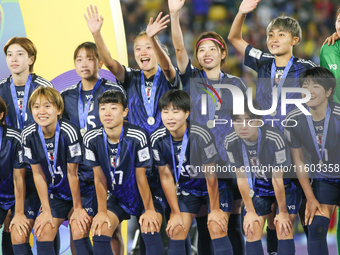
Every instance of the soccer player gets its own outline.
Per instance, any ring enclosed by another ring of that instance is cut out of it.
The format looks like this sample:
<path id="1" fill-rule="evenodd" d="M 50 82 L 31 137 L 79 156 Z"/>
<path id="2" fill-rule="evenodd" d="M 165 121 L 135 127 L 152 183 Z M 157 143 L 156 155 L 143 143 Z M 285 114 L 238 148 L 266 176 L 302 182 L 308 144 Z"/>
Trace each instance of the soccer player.
<path id="1" fill-rule="evenodd" d="M 227 234 L 229 214 L 231 209 L 232 199 L 232 192 L 225 182 L 219 182 L 210 169 L 215 167 L 215 163 L 219 157 L 214 141 L 214 137 L 207 127 L 198 124 L 194 122 L 190 123 L 187 121 L 191 108 L 191 100 L 189 95 L 185 91 L 179 90 L 170 90 L 163 94 L 158 105 L 162 118 L 163 126 L 157 129 L 151 136 L 151 141 L 155 163 L 158 167 L 161 183 L 168 202 L 171 209 L 171 215 L 166 228 L 169 238 L 170 236 L 168 255 L 182 254 L 186 254 L 185 246 L 185 242 L 192 220 L 195 218 L 202 206 L 206 205 L 209 206 L 208 226 L 214 248 L 214 254 L 233 254 L 232 248 Z M 197 171 L 197 167 L 204 169 L 208 172 L 206 176 L 202 175 L 203 172 Z"/>
<path id="2" fill-rule="evenodd" d="M 227 84 L 239 89 L 245 94 L 246 87 L 239 78 L 223 72 L 221 69 L 225 63 L 228 53 L 226 44 L 223 38 L 215 32 L 205 32 L 200 35 L 196 41 L 194 50 L 196 59 L 200 65 L 201 69 L 193 67 L 187 53 L 184 43 L 182 32 L 179 21 L 179 12 L 184 4 L 185 0 L 169 0 L 168 2 L 171 19 L 172 40 L 175 48 L 178 68 L 183 86 L 183 88 L 191 97 L 194 103 L 189 117 L 200 124 L 208 126 L 215 137 L 216 145 L 224 165 L 226 165 L 228 160 L 223 146 L 223 140 L 224 134 L 230 130 L 230 125 L 215 125 L 214 120 L 221 119 L 229 123 L 230 121 L 230 112 L 233 102 L 233 97 L 231 91 L 225 88 L 219 88 L 218 84 Z M 229 223 L 229 230 L 228 235 L 233 246 L 234 254 L 244 255 L 244 240 L 241 228 L 241 196 L 238 190 L 235 177 L 233 182 L 234 192 L 234 200 Z M 204 248 L 203 255 L 209 254 L 208 249 L 209 245 L 200 246 L 202 243 L 207 241 L 207 237 L 198 242 L 200 248 Z M 208 96 L 205 110 L 209 114 L 202 114 L 203 102 L 202 97 Z M 210 97 L 206 91 L 210 92 L 214 98 Z M 201 219 L 197 218 L 198 226 Z"/>
<path id="3" fill-rule="evenodd" d="M 64 106 L 62 98 L 58 92 L 54 88 L 48 87 L 40 87 L 32 93 L 28 103 L 29 108 L 32 113 L 35 122 L 31 124 L 22 131 L 22 139 L 24 155 L 24 161 L 31 165 L 32 170 L 35 183 L 41 203 L 41 212 L 37 218 L 34 225 L 35 234 L 37 238 L 37 248 L 39 254 L 55 254 L 53 247 L 53 241 L 59 227 L 65 219 L 69 219 L 71 227 L 73 239 L 78 240 L 83 239 L 81 245 L 76 246 L 77 254 L 92 254 L 90 240 L 86 236 L 89 229 L 90 219 L 82 205 L 80 189 L 80 183 L 78 179 L 78 164 L 82 158 L 81 147 L 82 141 L 79 129 L 70 122 L 64 119 L 60 119 Z M 81 182 L 81 185 L 86 185 L 86 183 Z"/>
<path id="4" fill-rule="evenodd" d="M 278 238 L 278 246 L 277 255 L 281 254 L 290 255 L 295 254 L 292 226 L 295 219 L 302 200 L 302 191 L 289 179 L 283 179 L 283 171 L 291 167 L 291 163 L 290 152 L 282 133 L 278 129 L 274 128 L 267 124 L 263 124 L 261 117 L 256 115 L 250 111 L 247 104 L 245 103 L 243 115 L 231 115 L 234 129 L 225 138 L 225 149 L 232 167 L 236 168 L 237 177 L 237 181 L 246 209 L 243 226 L 247 238 L 246 249 L 246 255 L 264 254 L 262 249 L 261 238 L 265 222 L 268 215 L 272 213 L 272 204 L 277 203 L 277 214 L 274 221 Z M 259 103 L 253 99 L 253 105 L 255 109 L 261 110 Z"/>
<path id="5" fill-rule="evenodd" d="M 107 90 L 118 90 L 126 93 L 120 85 L 99 77 L 99 70 L 103 64 L 99 56 L 98 50 L 95 44 L 91 42 L 84 42 L 77 47 L 74 53 L 74 61 L 77 74 L 81 77 L 81 81 L 77 84 L 69 87 L 61 92 L 64 103 L 64 108 L 63 117 L 69 120 L 80 129 L 82 136 L 89 129 L 95 128 L 101 124 L 99 117 L 99 112 L 97 99 L 100 94 Z M 89 201 L 93 200 L 96 196 L 95 192 L 93 171 L 92 167 L 87 166 L 80 162 L 78 170 L 79 178 L 88 184 L 82 188 L 87 190 Z M 120 228 L 118 228 L 113 237 L 113 246 L 115 249 L 117 255 L 124 253 L 124 244 L 120 241 L 122 238 Z M 95 200 L 93 205 L 90 201 L 89 208 L 85 208 L 90 217 L 94 217 L 97 209 L 96 202 Z"/>
<path id="6" fill-rule="evenodd" d="M 95 128 L 87 132 L 84 136 L 84 153 L 85 157 L 84 162 L 93 167 L 95 184 L 98 203 L 98 212 L 93 221 L 91 230 L 93 235 L 93 244 L 94 254 L 113 254 L 111 249 L 110 242 L 112 234 L 121 221 L 130 218 L 130 215 L 140 216 L 140 221 L 142 235 L 146 246 L 146 254 L 151 255 L 165 252 L 159 231 L 162 218 L 161 213 L 156 213 L 146 176 L 146 171 L 147 167 L 152 165 L 149 137 L 146 131 L 139 127 L 123 121 L 128 114 L 127 99 L 123 92 L 110 90 L 103 93 L 98 99 L 100 119 L 103 125 Z"/>
<path id="7" fill-rule="evenodd" d="M 280 122 L 285 119 L 285 115 L 281 115 L 281 89 L 284 87 L 299 87 L 299 83 L 297 78 L 306 69 L 316 66 L 313 62 L 301 59 L 293 56 L 293 47 L 301 41 L 302 37 L 301 27 L 295 19 L 289 17 L 283 16 L 278 17 L 271 21 L 266 30 L 268 51 L 271 53 L 264 53 L 260 50 L 256 49 L 246 42 L 242 37 L 242 28 L 246 15 L 254 10 L 260 0 L 243 0 L 231 27 L 228 37 L 229 42 L 235 47 L 238 52 L 244 56 L 244 64 L 254 70 L 258 73 L 256 85 L 256 99 L 260 104 L 262 109 L 266 110 L 271 108 L 273 102 L 272 93 L 273 89 L 277 88 L 277 95 L 273 95 L 278 97 L 277 105 L 274 106 L 275 110 L 269 115 L 263 116 L 263 121 L 267 124 L 272 124 L 283 132 L 283 128 Z M 286 98 L 292 99 L 295 98 L 301 98 L 300 94 L 296 93 L 287 93 Z M 289 112 L 296 107 L 292 104 L 287 106 L 286 112 Z M 281 121 L 270 121 L 273 119 L 278 119 Z"/>
<path id="8" fill-rule="evenodd" d="M 307 241 L 308 251 L 309 255 L 324 254 L 328 254 L 327 240 L 326 239 L 330 218 L 340 198 L 339 185 L 339 169 L 340 159 L 339 154 L 340 136 L 339 132 L 340 118 L 340 105 L 337 103 L 333 103 L 333 96 L 336 83 L 334 76 L 330 71 L 322 67 L 316 67 L 306 70 L 300 77 L 300 85 L 311 93 L 311 99 L 306 104 L 311 115 L 305 115 L 298 109 L 294 110 L 287 115 L 287 127 L 285 127 L 285 136 L 290 147 L 297 174 L 307 200 L 305 215 L 305 224 L 308 225 L 308 237 Z M 310 165 L 305 165 L 305 163 L 302 151 L 302 147 L 306 148 L 311 156 L 312 161 Z M 312 185 L 309 180 L 309 175 L 310 171 L 312 179 Z"/>
<path id="9" fill-rule="evenodd" d="M 2 98 L 0 98 L 0 164 L 1 168 L 0 177 L 1 184 L 0 189 L 0 226 L 3 224 L 8 211 L 11 208 L 14 213 L 14 217 L 9 228 L 11 231 L 11 235 L 13 242 L 13 248 L 14 254 L 32 254 L 29 242 L 29 236 L 40 207 L 40 202 L 37 198 L 37 195 L 31 174 L 28 178 L 28 175 L 25 182 L 26 165 L 23 161 L 21 138 L 20 130 L 15 129 L 5 124 L 7 109 L 6 104 Z M 3 247 L 3 254 L 11 254 L 12 252 L 4 247 Z"/>
<path id="10" fill-rule="evenodd" d="M 167 15 L 161 18 L 162 13 L 159 14 L 155 21 L 151 18 L 146 30 L 140 33 L 137 36 L 134 42 L 134 49 L 135 59 L 140 69 L 138 70 L 123 66 L 117 61 L 111 57 L 109 50 L 106 46 L 100 31 L 103 23 L 103 16 L 99 18 L 97 6 L 88 8 L 88 17 L 84 15 L 95 42 L 98 48 L 99 54 L 105 66 L 109 69 L 126 91 L 128 100 L 128 106 L 129 110 L 128 121 L 143 128 L 150 134 L 161 125 L 161 120 L 160 113 L 157 109 L 157 105 L 160 97 L 164 92 L 170 89 L 179 87 L 179 80 L 176 75 L 176 72 L 167 53 L 167 48 L 161 44 L 157 36 L 158 33 L 167 27 L 166 25 L 169 21 Z"/>
<path id="11" fill-rule="evenodd" d="M 7 65 L 12 75 L 0 81 L 0 95 L 4 100 L 8 108 L 8 112 L 6 120 L 6 124 L 22 130 L 34 121 L 31 113 L 28 108 L 28 101 L 32 93 L 37 87 L 42 86 L 47 87 L 45 86 L 54 87 L 51 83 L 45 79 L 33 73 L 33 68 L 37 55 L 37 50 L 35 46 L 28 38 L 20 37 L 13 37 L 8 41 L 4 47 L 4 51 L 6 58 Z"/>

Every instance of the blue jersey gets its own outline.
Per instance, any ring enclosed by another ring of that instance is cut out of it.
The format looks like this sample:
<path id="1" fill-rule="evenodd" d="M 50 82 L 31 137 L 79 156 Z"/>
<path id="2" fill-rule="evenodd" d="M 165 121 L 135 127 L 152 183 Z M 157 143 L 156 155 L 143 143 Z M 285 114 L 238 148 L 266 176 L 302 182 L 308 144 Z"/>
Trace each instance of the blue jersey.
<path id="1" fill-rule="evenodd" d="M 284 138 L 282 133 L 277 129 L 265 124 L 260 128 L 262 132 L 262 137 L 260 143 L 260 151 L 258 151 L 258 146 L 257 142 L 253 143 L 250 143 L 243 140 L 245 145 L 250 166 L 249 167 L 256 170 L 254 191 L 256 196 L 275 196 L 271 178 L 273 168 L 280 169 L 290 169 L 291 161 L 290 151 Z M 235 131 L 231 131 L 225 138 L 225 143 L 224 147 L 228 156 L 231 165 L 236 168 L 240 168 L 245 165 L 244 163 L 242 149 L 242 139 L 238 137 Z M 291 179 L 284 178 L 284 184 L 286 185 L 290 183 Z"/>
<path id="2" fill-rule="evenodd" d="M 248 45 L 245 51 L 245 55 L 244 64 L 254 70 L 258 73 L 256 87 L 256 100 L 260 103 L 262 110 L 270 109 L 272 105 L 271 69 L 272 64 L 275 59 L 275 56 L 269 53 L 265 53 Z M 300 88 L 299 80 L 300 74 L 307 69 L 317 66 L 311 61 L 310 61 L 294 57 L 293 64 L 289 70 L 283 87 L 293 87 Z M 263 121 L 267 124 L 272 125 L 272 121 L 267 121 L 265 120 L 278 119 L 281 121 L 273 121 L 273 125 L 283 132 L 284 128 L 281 123 L 285 118 L 285 116 L 281 115 L 281 96 L 279 97 L 276 109 L 277 113 L 274 117 L 269 115 L 263 116 Z M 274 86 L 277 85 L 281 78 L 284 68 L 277 67 L 275 75 Z M 287 93 L 286 95 L 287 99 L 301 99 L 301 93 Z M 286 110 L 287 115 L 292 110 L 296 108 L 294 104 L 288 104 Z"/>
<path id="3" fill-rule="evenodd" d="M 121 142 L 121 149 L 117 161 L 117 165 L 114 177 L 114 189 L 112 189 L 111 174 L 113 175 L 114 168 L 117 156 L 118 144 L 114 144 L 109 140 L 106 142 L 103 137 L 103 126 L 98 127 L 87 132 L 84 136 L 84 163 L 92 167 L 100 166 L 107 180 L 107 188 L 118 200 L 122 208 L 130 215 L 140 215 L 144 207 L 138 188 L 136 180 L 136 168 L 148 167 L 152 165 L 152 159 L 150 149 L 149 137 L 146 131 L 139 127 L 124 121 L 124 133 Z M 106 143 L 108 147 L 106 153 Z"/>
<path id="4" fill-rule="evenodd" d="M 126 91 L 128 100 L 128 109 L 129 107 L 128 120 L 129 122 L 142 128 L 147 131 L 149 135 L 161 125 L 162 126 L 161 113 L 158 109 L 158 102 L 160 98 L 164 93 L 170 89 L 175 89 L 179 87 L 179 78 L 176 76 L 174 84 L 171 84 L 166 78 L 162 71 L 156 85 L 157 86 L 153 108 L 153 116 L 155 119 L 155 124 L 150 126 L 147 122 L 148 116 L 147 112 L 145 108 L 142 94 L 141 89 L 141 70 L 132 69 L 128 67 L 124 67 L 125 69 L 125 79 L 122 85 Z M 146 82 L 153 81 L 154 76 L 148 79 L 144 78 Z M 148 89 L 146 83 L 146 89 Z"/>
<path id="5" fill-rule="evenodd" d="M 310 170 L 313 178 L 317 178 L 330 183 L 340 183 L 339 175 L 340 155 L 340 104 L 334 103 L 329 103 L 331 111 L 323 158 L 323 164 L 322 168 L 318 167 L 319 161 L 319 157 L 316 150 L 308 124 L 306 116 L 298 109 L 294 110 L 287 115 L 287 126 L 291 126 L 297 124 L 295 127 L 285 127 L 285 136 L 290 147 L 295 148 L 300 148 L 304 146 L 311 156 L 311 165 L 307 166 Z M 320 121 L 313 121 L 316 138 L 320 152 L 321 150 L 324 127 L 324 119 Z M 295 120 L 295 124 L 293 121 L 289 121 L 288 119 Z M 296 171 L 300 171 L 298 168 Z"/>
<path id="6" fill-rule="evenodd" d="M 119 85 L 115 83 L 102 78 L 100 85 L 92 95 L 92 90 L 88 91 L 81 91 L 81 95 L 84 109 L 88 100 L 91 98 L 87 119 L 86 123 L 87 123 L 86 129 L 90 130 L 91 129 L 101 125 L 99 114 L 98 96 L 107 90 L 116 90 L 125 93 L 124 89 Z M 81 128 L 79 118 L 78 106 L 79 98 L 79 89 L 80 83 L 71 86 L 60 92 L 64 102 L 64 107 L 63 118 L 67 119 L 70 121 L 80 129 Z M 80 163 L 78 171 L 79 178 L 82 180 L 92 181 L 94 180 L 93 171 L 91 167 L 87 166 L 82 163 Z"/>
<path id="7" fill-rule="evenodd" d="M 181 189 L 196 196 L 204 196 L 208 195 L 206 182 L 202 168 L 202 164 L 209 164 L 219 160 L 219 155 L 215 145 L 213 134 L 207 128 L 192 121 L 191 124 L 187 123 L 188 144 L 185 153 L 178 183 Z M 173 147 L 174 151 L 171 150 L 171 143 L 170 139 L 172 139 L 169 131 L 163 126 L 155 131 L 150 137 L 153 151 L 154 161 L 157 166 L 162 166 L 169 165 L 175 180 L 175 175 L 174 171 L 178 171 L 178 167 L 182 145 L 182 141 L 173 141 Z M 223 182 L 219 182 L 219 187 L 224 188 L 226 184 Z M 174 154 L 175 158 L 175 167 L 173 164 L 173 160 L 172 155 Z"/>
<path id="8" fill-rule="evenodd" d="M 54 158 L 55 153 L 54 152 L 55 136 L 45 140 L 46 146 L 48 152 L 49 160 L 46 159 L 45 152 L 39 136 L 37 123 L 33 123 L 27 127 L 22 132 L 22 139 L 24 154 L 24 161 L 29 164 L 33 165 L 40 164 L 45 175 L 49 193 L 58 198 L 64 200 L 72 200 L 72 196 L 67 176 L 67 163 L 79 163 L 82 158 L 81 147 L 82 141 L 79 129 L 67 120 L 63 119 L 59 121 L 60 127 L 59 146 L 58 144 L 57 159 Z M 57 160 L 56 165 L 56 169 L 54 169 L 54 183 L 52 186 L 52 177 L 49 170 L 49 163 L 53 170 L 54 160 Z M 80 185 L 82 188 L 82 183 L 80 180 Z"/>
<path id="9" fill-rule="evenodd" d="M 4 100 L 7 106 L 8 114 L 7 112 L 6 123 L 8 125 L 16 128 L 20 128 L 17 117 L 13 99 L 10 86 L 12 78 L 10 75 L 9 77 L 1 80 L 0 83 L 0 95 Z M 30 97 L 33 92 L 37 87 L 42 86 L 47 86 L 54 87 L 51 83 L 45 79 L 35 74 L 31 74 L 32 78 L 31 84 L 28 95 Z M 17 94 L 17 102 L 15 102 L 18 106 L 21 114 L 22 112 L 24 97 L 24 90 L 25 86 L 15 86 Z M 28 108 L 28 102 L 27 102 L 25 122 L 24 123 L 24 128 L 33 122 L 35 122 L 32 115 Z"/>
<path id="10" fill-rule="evenodd" d="M 3 210 L 7 210 L 13 206 L 15 202 L 14 188 L 13 177 L 13 170 L 14 168 L 18 169 L 27 167 L 23 160 L 20 129 L 18 130 L 8 126 L 3 126 L 2 129 L 3 130 L 1 146 L 0 157 L 0 206 Z M 30 180 L 32 181 L 32 177 Z"/>
<path id="11" fill-rule="evenodd" d="M 204 77 L 203 71 L 192 66 L 189 60 L 185 73 L 180 75 L 181 80 L 183 85 L 183 90 L 187 92 L 191 97 L 193 102 L 193 106 L 190 115 L 190 119 L 195 121 L 202 125 L 206 126 L 209 119 L 209 114 L 203 115 L 201 113 L 202 104 L 201 99 L 203 94 L 208 95 L 202 89 L 210 90 L 205 87 L 202 83 L 207 83 L 207 81 Z M 223 150 L 224 134 L 229 132 L 232 128 L 230 124 L 231 122 L 231 118 L 230 113 L 233 106 L 233 97 L 229 89 L 220 89 L 219 95 L 221 99 L 222 103 L 220 109 L 216 109 L 214 119 L 222 119 L 227 121 L 227 124 L 217 124 L 212 128 L 210 129 L 213 134 L 214 135 L 219 154 L 223 161 L 227 161 L 227 157 L 224 148 Z M 246 86 L 240 78 L 224 73 L 221 84 L 225 84 L 234 85 L 239 88 L 243 93 L 245 97 Z M 219 83 L 219 81 L 213 81 L 209 80 L 209 84 L 213 87 Z M 213 94 L 211 90 L 211 94 Z"/>

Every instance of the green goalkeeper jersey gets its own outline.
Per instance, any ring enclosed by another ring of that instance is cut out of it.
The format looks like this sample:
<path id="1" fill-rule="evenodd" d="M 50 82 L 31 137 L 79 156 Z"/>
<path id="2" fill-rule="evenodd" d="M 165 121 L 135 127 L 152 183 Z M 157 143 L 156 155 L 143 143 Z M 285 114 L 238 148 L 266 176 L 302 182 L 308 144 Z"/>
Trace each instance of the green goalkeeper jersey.
<path id="1" fill-rule="evenodd" d="M 337 40 L 334 45 L 332 45 L 328 46 L 327 44 L 323 45 L 320 52 L 320 66 L 327 68 L 327 69 L 333 73 L 337 81 L 335 90 L 334 95 L 334 102 L 340 103 L 340 40 Z"/>

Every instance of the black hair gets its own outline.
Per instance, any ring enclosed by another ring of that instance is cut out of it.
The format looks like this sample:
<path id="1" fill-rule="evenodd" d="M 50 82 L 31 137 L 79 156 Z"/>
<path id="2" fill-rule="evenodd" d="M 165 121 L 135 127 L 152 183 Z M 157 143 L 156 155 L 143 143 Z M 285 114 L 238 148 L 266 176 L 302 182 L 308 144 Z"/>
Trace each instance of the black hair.
<path id="1" fill-rule="evenodd" d="M 251 112 L 248 106 L 248 102 L 247 104 L 248 99 L 246 98 L 245 97 L 244 104 L 244 114 L 246 114 L 248 115 L 250 119 L 262 119 L 262 116 L 258 115 L 255 114 Z M 257 110 L 262 110 L 262 108 L 258 102 L 254 99 L 252 101 L 253 107 Z M 232 120 L 235 121 L 240 115 L 241 114 L 234 115 L 233 113 L 233 109 L 232 107 L 230 114 Z"/>
<path id="2" fill-rule="evenodd" d="M 127 108 L 127 98 L 123 92 L 115 90 L 108 90 L 99 95 L 98 100 L 98 105 L 102 104 L 111 103 L 117 103 L 122 105 L 124 110 Z"/>
<path id="3" fill-rule="evenodd" d="M 5 101 L 0 97 L 0 113 L 2 113 L 3 111 L 4 114 L 2 119 L 0 119 L 0 125 L 2 128 L 5 124 L 5 122 L 7 114 L 7 109 Z"/>
<path id="4" fill-rule="evenodd" d="M 332 102 L 333 100 L 333 96 L 336 84 L 336 80 L 332 72 L 331 72 L 327 69 L 323 67 L 312 67 L 314 68 L 306 69 L 300 76 L 299 83 L 302 88 L 303 84 L 308 83 L 311 81 L 322 86 L 325 90 L 326 92 L 330 89 L 332 89 L 331 94 L 328 99 L 328 101 Z"/>
<path id="5" fill-rule="evenodd" d="M 192 101 L 189 95 L 189 94 L 182 90 L 175 89 L 167 91 L 163 94 L 159 100 L 158 107 L 158 108 L 161 112 L 164 108 L 167 108 L 170 103 L 175 107 L 186 112 L 191 111 L 192 103 Z"/>

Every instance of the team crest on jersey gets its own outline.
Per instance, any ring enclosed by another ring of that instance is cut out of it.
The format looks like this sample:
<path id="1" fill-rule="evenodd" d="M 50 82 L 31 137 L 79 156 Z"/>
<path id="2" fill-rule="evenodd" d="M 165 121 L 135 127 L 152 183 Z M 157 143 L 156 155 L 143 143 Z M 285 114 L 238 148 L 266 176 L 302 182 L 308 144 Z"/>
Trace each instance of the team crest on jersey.
<path id="1" fill-rule="evenodd" d="M 177 155 L 176 153 L 176 157 L 179 163 L 180 160 L 180 153 L 178 153 Z M 183 161 L 182 163 L 186 163 L 187 161 L 186 154 L 185 156 L 184 154 Z"/>
<path id="2" fill-rule="evenodd" d="M 322 145 L 322 141 L 323 135 L 321 132 L 321 134 L 317 134 L 316 136 L 317 140 L 317 143 L 320 145 Z"/>
<path id="3" fill-rule="evenodd" d="M 94 101 L 91 101 L 90 104 L 88 112 L 89 112 L 93 111 L 94 107 Z"/>
<path id="4" fill-rule="evenodd" d="M 110 155 L 110 162 L 112 167 L 115 167 L 116 159 L 116 155 Z M 117 162 L 117 168 L 120 164 L 120 157 L 119 155 Z"/>
<path id="5" fill-rule="evenodd" d="M 275 76 L 275 80 L 276 84 L 280 84 L 279 83 L 283 74 L 283 70 L 277 70 Z"/>
<path id="6" fill-rule="evenodd" d="M 50 161 L 54 161 L 54 150 L 48 150 L 48 156 Z"/>
<path id="7" fill-rule="evenodd" d="M 19 110 L 22 111 L 23 107 L 23 100 L 24 102 L 23 98 L 18 98 L 20 99 L 17 99 Z"/>
<path id="8" fill-rule="evenodd" d="M 258 157 L 249 157 L 250 161 L 250 164 L 253 166 L 259 166 L 259 161 Z"/>

